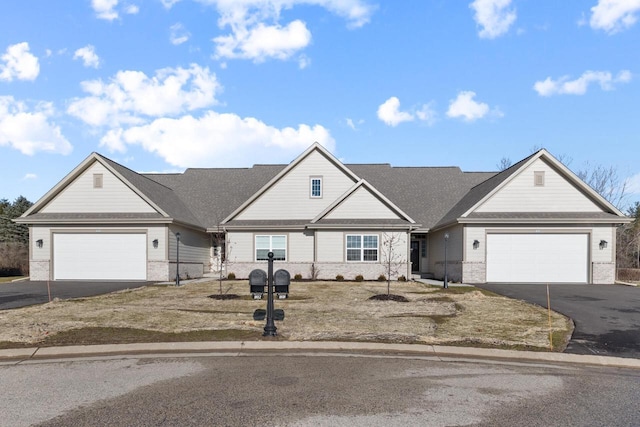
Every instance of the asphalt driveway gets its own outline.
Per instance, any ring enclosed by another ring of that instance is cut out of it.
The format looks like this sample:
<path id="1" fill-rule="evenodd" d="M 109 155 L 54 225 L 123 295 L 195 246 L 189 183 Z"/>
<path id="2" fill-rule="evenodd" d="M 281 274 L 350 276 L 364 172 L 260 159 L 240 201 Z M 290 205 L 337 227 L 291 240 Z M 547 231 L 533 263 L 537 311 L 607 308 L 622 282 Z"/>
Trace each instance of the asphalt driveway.
<path id="1" fill-rule="evenodd" d="M 124 282 L 88 281 L 50 281 L 49 286 L 51 294 L 51 299 L 57 298 L 62 299 L 79 298 L 104 294 L 120 290 L 138 288 L 154 282 L 132 281 Z M 23 281 L 19 282 L 7 283 L 0 284 L 0 310 L 23 307 L 31 305 L 45 303 L 49 301 L 49 292 L 46 281 Z"/>
<path id="2" fill-rule="evenodd" d="M 575 331 L 566 350 L 567 353 L 604 355 L 619 357 L 640 358 L 640 288 L 619 285 L 549 284 L 551 309 L 572 318 L 575 324 Z M 484 284 L 477 286 L 505 296 L 547 307 L 546 285 L 536 284 Z"/>

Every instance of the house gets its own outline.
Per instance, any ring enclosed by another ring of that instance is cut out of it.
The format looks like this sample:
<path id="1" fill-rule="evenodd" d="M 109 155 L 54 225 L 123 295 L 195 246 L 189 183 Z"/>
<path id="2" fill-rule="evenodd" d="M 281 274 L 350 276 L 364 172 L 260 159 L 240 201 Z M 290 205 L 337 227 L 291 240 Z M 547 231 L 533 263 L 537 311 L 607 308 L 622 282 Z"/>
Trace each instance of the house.
<path id="1" fill-rule="evenodd" d="M 274 252 L 277 267 L 307 278 L 334 279 L 339 274 L 350 280 L 359 274 L 371 280 L 391 271 L 392 277 L 418 275 L 443 278 L 446 263 L 449 280 L 468 282 L 611 283 L 615 280 L 616 227 L 630 220 L 545 150 L 541 150 L 501 172 L 464 172 L 456 167 L 393 167 L 388 164 L 344 164 L 316 142 L 288 165 L 255 165 L 250 168 L 189 169 L 179 174 L 139 174 L 97 153 L 91 154 L 17 220 L 30 229 L 30 264 L 32 280 L 134 280 L 165 281 L 175 278 L 179 245 L 180 276 L 194 278 L 223 269 L 245 279 L 253 268 L 265 268 L 268 251 Z"/>

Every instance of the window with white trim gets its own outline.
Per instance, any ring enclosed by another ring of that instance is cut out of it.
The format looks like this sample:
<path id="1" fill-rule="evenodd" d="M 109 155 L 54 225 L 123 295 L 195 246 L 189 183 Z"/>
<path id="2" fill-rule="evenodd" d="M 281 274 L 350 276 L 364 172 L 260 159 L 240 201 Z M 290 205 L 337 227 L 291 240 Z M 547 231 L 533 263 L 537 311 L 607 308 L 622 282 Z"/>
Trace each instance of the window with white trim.
<path id="1" fill-rule="evenodd" d="M 313 198 L 322 198 L 322 178 L 320 177 L 311 177 L 310 180 L 310 197 Z"/>
<path id="2" fill-rule="evenodd" d="M 350 234 L 346 236 L 346 245 L 347 261 L 358 262 L 377 262 L 379 249 L 378 244 L 378 235 L 369 235 L 365 234 L 361 235 L 354 235 Z"/>
<path id="3" fill-rule="evenodd" d="M 255 235 L 255 255 L 256 261 L 267 261 L 269 252 L 274 252 L 274 260 L 279 261 L 286 261 L 286 235 Z"/>

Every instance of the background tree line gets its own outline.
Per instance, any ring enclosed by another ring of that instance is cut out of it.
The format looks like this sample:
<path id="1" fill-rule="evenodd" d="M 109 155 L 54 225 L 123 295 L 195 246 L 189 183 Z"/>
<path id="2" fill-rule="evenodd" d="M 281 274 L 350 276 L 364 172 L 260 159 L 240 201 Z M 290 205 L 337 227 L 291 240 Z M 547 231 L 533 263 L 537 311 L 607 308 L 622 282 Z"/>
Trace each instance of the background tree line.
<path id="1" fill-rule="evenodd" d="M 24 197 L 20 196 L 11 203 L 6 199 L 0 199 L 0 276 L 13 276 L 28 275 L 29 267 L 29 234 L 27 225 L 17 224 L 11 220 L 19 217 L 34 204 Z"/>

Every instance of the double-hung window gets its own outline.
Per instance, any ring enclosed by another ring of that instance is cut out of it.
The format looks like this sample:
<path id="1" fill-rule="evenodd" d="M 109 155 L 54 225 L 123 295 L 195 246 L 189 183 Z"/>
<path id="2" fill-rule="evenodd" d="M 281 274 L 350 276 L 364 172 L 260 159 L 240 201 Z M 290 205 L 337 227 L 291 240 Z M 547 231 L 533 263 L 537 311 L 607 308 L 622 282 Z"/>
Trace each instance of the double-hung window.
<path id="1" fill-rule="evenodd" d="M 346 236 L 346 243 L 347 261 L 374 262 L 378 262 L 378 253 L 379 249 L 378 244 L 378 235 L 350 235 L 352 234 Z"/>
<path id="2" fill-rule="evenodd" d="M 256 261 L 264 261 L 268 260 L 268 252 L 274 252 L 274 260 L 279 261 L 286 261 L 286 235 L 255 235 L 255 247 Z"/>

